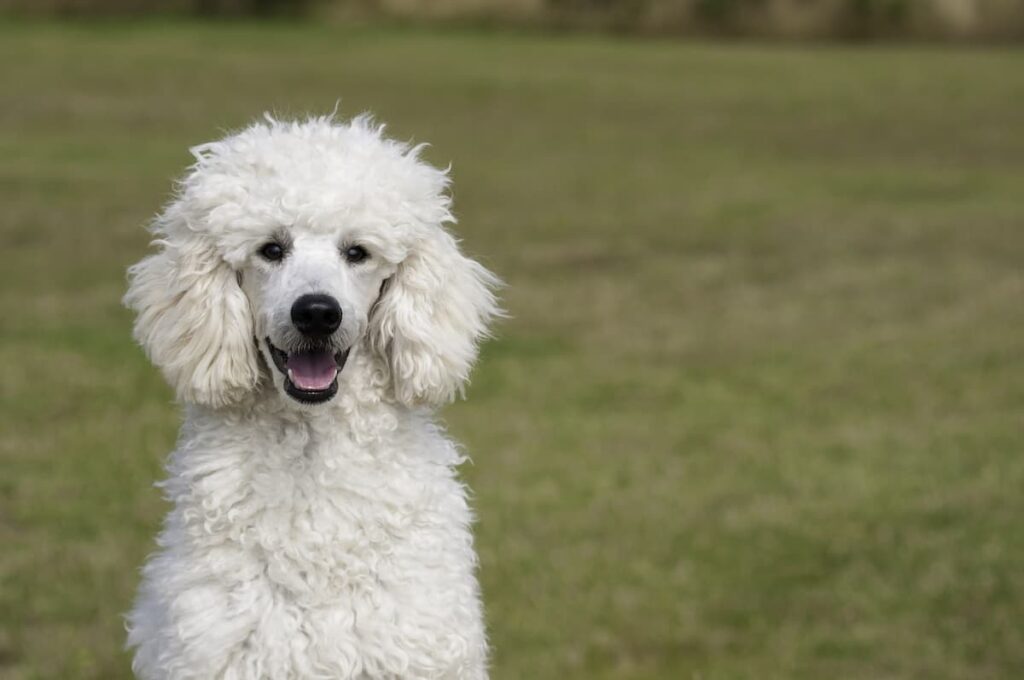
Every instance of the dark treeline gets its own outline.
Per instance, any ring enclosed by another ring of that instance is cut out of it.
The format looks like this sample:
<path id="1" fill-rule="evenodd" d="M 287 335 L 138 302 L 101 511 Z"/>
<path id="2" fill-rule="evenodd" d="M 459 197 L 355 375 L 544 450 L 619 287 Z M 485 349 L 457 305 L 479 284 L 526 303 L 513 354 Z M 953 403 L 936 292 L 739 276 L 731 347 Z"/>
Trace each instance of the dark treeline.
<path id="1" fill-rule="evenodd" d="M 440 0 L 0 0 L 0 12 L 62 16 L 87 16 L 164 14 L 212 17 L 282 17 L 336 20 L 353 17 L 398 19 L 403 21 L 526 26 L 545 28 L 605 30 L 649 34 L 685 34 L 795 38 L 885 38 L 1024 39 L 1024 0 Z"/>

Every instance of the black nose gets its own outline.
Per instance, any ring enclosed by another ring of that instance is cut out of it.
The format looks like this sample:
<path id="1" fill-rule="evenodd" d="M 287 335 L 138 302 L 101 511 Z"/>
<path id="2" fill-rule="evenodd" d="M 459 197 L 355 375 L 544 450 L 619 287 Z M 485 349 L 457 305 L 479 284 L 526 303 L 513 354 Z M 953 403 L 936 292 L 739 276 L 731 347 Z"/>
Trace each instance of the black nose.
<path id="1" fill-rule="evenodd" d="M 342 311 L 338 303 L 333 297 L 323 294 L 308 294 L 300 297 L 294 302 L 291 311 L 291 317 L 294 325 L 302 334 L 312 337 L 323 337 L 329 335 L 339 328 L 342 318 Z"/>

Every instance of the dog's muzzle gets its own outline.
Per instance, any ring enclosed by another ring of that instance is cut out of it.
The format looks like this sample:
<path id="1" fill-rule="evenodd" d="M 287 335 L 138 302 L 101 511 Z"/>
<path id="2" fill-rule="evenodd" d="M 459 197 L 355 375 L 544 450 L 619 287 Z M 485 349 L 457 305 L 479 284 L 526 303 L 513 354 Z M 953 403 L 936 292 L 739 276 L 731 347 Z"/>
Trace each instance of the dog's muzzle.
<path id="1" fill-rule="evenodd" d="M 334 397 L 338 390 L 337 378 L 346 363 L 351 348 L 338 352 L 333 352 L 331 348 L 317 349 L 304 349 L 289 353 L 275 346 L 267 336 L 266 342 L 275 366 L 283 375 L 285 389 L 289 396 L 303 403 L 323 403 Z"/>

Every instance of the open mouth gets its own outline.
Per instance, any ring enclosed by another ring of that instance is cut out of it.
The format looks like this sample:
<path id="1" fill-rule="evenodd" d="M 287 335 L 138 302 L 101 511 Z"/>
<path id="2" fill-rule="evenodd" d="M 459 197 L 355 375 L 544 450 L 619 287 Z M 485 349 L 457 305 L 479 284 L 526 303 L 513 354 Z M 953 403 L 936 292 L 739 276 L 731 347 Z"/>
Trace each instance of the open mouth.
<path id="1" fill-rule="evenodd" d="M 276 367 L 285 377 L 284 385 L 287 393 L 296 400 L 306 403 L 321 403 L 329 400 L 338 392 L 337 377 L 347 360 L 351 348 L 333 354 L 329 349 L 315 350 L 305 350 L 289 353 L 274 346 L 268 337 L 266 342 Z"/>

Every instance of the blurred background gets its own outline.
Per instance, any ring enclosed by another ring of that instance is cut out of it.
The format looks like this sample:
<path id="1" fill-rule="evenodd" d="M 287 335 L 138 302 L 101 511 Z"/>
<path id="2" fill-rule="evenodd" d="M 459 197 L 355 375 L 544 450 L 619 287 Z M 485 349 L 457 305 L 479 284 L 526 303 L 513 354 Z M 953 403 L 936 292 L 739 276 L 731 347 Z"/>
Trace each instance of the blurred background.
<path id="1" fill-rule="evenodd" d="M 180 422 L 169 390 L 130 339 L 130 316 L 120 305 L 125 269 L 147 250 L 146 224 L 191 160 L 187 150 L 271 111 L 283 116 L 373 110 L 398 138 L 430 142 L 429 161 L 453 167 L 455 202 L 465 249 L 504 277 L 510 315 L 484 352 L 467 399 L 443 412 L 452 432 L 474 457 L 462 471 L 473 489 L 495 679 L 1020 678 L 1024 667 L 1024 0 L 308 0 L 0 0 L 0 643 L 0 679 L 118 679 L 130 677 L 122 621 L 166 506 L 154 486 Z"/>

